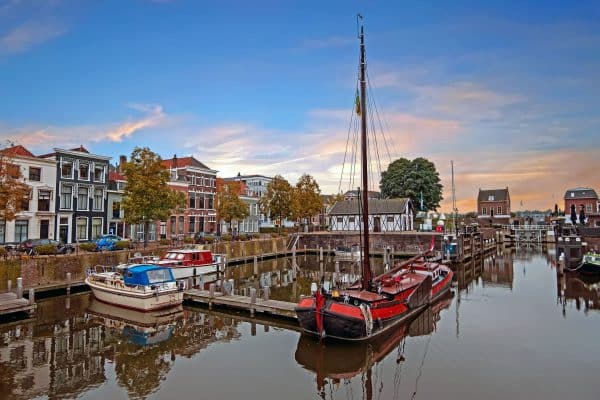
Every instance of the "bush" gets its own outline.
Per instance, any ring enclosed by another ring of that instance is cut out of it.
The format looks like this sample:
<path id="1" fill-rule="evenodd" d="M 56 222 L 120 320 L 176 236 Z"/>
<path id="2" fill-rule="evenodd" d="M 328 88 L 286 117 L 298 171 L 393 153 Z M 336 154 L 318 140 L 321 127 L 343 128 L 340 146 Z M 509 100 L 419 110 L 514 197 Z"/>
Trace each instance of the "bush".
<path id="1" fill-rule="evenodd" d="M 246 241 L 247 239 L 247 235 L 245 234 L 242 234 L 238 235 L 238 240 L 241 241 Z"/>
<path id="2" fill-rule="evenodd" d="M 117 242 L 116 241 L 115 248 L 116 250 L 120 250 L 127 249 L 131 248 L 131 242 L 127 240 L 122 240 Z"/>
<path id="3" fill-rule="evenodd" d="M 232 240 L 232 236 L 230 234 L 226 234 L 221 236 L 221 240 L 226 241 L 230 241 Z"/>
<path id="4" fill-rule="evenodd" d="M 7 256 L 8 252 L 7 251 L 4 247 L 0 247 L 0 256 L 5 257 L 3 256 Z"/>
<path id="5" fill-rule="evenodd" d="M 192 237 L 185 237 L 183 240 L 183 242 L 187 244 L 191 244 L 195 242 L 194 238 Z"/>
<path id="6" fill-rule="evenodd" d="M 56 249 L 54 245 L 50 244 L 45 244 L 47 245 L 41 245 L 34 248 L 35 253 L 41 255 L 49 255 L 56 254 Z"/>
<path id="7" fill-rule="evenodd" d="M 206 235 L 205 237 L 204 235 L 204 243 L 209 244 L 213 243 L 215 240 L 214 236 L 210 235 Z"/>
<path id="8" fill-rule="evenodd" d="M 279 236 L 279 234 L 274 232 L 270 234 L 271 238 L 278 238 Z"/>
<path id="9" fill-rule="evenodd" d="M 84 251 L 93 252 L 91 251 L 96 251 L 97 245 L 96 247 L 96 243 L 90 242 L 79 243 L 79 249 Z"/>
<path id="10" fill-rule="evenodd" d="M 258 239 L 262 236 L 258 233 L 253 233 L 252 236 L 252 238 L 257 239 Z"/>
<path id="11" fill-rule="evenodd" d="M 160 239 L 160 245 L 166 246 L 164 245 L 170 245 L 171 243 L 171 241 L 167 239 Z"/>

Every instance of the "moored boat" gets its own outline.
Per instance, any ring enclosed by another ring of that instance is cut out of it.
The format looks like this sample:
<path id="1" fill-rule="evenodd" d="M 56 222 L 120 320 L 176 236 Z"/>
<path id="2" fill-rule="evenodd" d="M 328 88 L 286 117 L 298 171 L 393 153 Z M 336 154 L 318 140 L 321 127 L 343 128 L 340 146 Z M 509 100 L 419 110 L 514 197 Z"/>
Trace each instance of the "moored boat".
<path id="1" fill-rule="evenodd" d="M 116 267 L 114 271 L 106 271 L 100 272 L 90 271 L 85 280 L 86 284 L 90 287 L 95 298 L 104 302 L 135 310 L 148 311 L 171 307 L 182 304 L 183 298 L 183 292 L 174 278 L 170 268 L 147 264 L 125 264 Z"/>
<path id="2" fill-rule="evenodd" d="M 596 275 L 600 275 L 600 254 L 593 252 L 589 252 L 584 255 L 581 263 L 575 270 L 583 274 Z"/>

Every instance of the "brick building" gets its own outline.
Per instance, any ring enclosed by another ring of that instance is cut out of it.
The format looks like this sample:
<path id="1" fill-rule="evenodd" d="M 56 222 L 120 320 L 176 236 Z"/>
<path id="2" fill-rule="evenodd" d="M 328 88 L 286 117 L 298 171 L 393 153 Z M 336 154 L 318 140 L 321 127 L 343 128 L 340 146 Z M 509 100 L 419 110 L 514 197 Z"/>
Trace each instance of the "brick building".
<path id="1" fill-rule="evenodd" d="M 511 221 L 511 207 L 509 191 L 508 187 L 501 189 L 493 189 L 485 190 L 479 189 L 477 202 L 478 214 L 478 223 L 482 226 L 490 226 L 493 224 L 503 224 L 508 225 Z"/>
<path id="2" fill-rule="evenodd" d="M 564 209 L 565 215 L 569 220 L 573 209 L 577 212 L 577 216 L 575 223 L 582 223 L 579 219 L 580 212 L 582 208 L 584 209 L 588 227 L 589 226 L 600 226 L 600 208 L 598 196 L 594 189 L 579 187 L 581 188 L 568 189 L 564 196 Z"/>

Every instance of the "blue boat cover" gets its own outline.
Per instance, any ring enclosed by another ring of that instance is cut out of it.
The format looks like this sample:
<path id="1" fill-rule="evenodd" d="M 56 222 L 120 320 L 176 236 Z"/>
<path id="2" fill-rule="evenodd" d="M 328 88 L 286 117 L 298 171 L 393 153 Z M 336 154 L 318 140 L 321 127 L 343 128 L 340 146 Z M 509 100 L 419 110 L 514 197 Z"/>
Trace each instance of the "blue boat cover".
<path id="1" fill-rule="evenodd" d="M 173 282 L 174 280 L 171 270 L 168 268 L 160 267 L 155 265 L 141 264 L 134 264 L 126 269 L 124 272 L 124 283 L 130 285 L 148 285 L 166 282 Z"/>

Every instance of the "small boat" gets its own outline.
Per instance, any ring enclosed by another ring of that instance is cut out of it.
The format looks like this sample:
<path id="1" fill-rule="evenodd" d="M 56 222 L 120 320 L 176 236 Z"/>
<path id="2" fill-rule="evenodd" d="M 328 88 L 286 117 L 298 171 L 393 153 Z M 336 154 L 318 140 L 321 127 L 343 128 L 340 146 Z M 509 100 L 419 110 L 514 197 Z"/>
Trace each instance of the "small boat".
<path id="1" fill-rule="evenodd" d="M 583 257 L 581 264 L 577 267 L 570 270 L 579 272 L 583 274 L 593 275 L 600 274 L 600 254 L 593 252 L 587 252 Z"/>
<path id="2" fill-rule="evenodd" d="M 363 255 L 363 253 L 360 248 L 359 244 L 355 244 L 351 246 L 340 246 L 336 247 L 335 252 L 335 256 L 337 260 L 342 261 L 357 261 L 361 259 Z"/>
<path id="3" fill-rule="evenodd" d="M 199 247 L 189 247 L 191 248 L 173 249 L 168 251 L 160 258 L 153 257 L 149 258 L 145 257 L 139 259 L 143 262 L 158 265 L 162 267 L 167 267 L 172 269 L 173 275 L 178 282 L 182 282 L 185 289 L 188 289 L 192 287 L 202 287 L 206 282 L 205 276 L 214 273 L 221 272 L 225 264 L 225 256 L 220 254 L 213 255 L 210 250 Z M 191 279 L 191 287 L 190 287 L 190 277 Z"/>
<path id="4" fill-rule="evenodd" d="M 149 264 L 123 264 L 118 266 L 112 271 L 88 271 L 85 282 L 90 288 L 95 298 L 104 302 L 135 310 L 148 311 L 172 307 L 182 304 L 183 298 L 183 288 L 179 287 L 172 273 L 173 269 Z"/>

